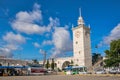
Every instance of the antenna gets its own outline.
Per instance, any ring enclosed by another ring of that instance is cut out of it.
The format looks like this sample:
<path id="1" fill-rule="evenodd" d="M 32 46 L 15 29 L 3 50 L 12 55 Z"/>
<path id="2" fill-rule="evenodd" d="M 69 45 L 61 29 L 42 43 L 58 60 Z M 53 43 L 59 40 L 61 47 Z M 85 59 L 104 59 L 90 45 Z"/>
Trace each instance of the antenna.
<path id="1" fill-rule="evenodd" d="M 81 8 L 79 8 L 79 15 L 81 18 Z"/>

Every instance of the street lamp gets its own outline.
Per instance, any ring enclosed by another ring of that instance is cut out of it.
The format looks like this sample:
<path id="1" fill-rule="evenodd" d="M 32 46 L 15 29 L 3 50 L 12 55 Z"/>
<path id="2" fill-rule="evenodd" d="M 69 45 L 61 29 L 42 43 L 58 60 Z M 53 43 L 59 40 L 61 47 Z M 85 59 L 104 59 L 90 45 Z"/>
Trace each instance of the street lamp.
<path id="1" fill-rule="evenodd" d="M 46 51 L 41 49 L 40 48 L 40 53 L 42 53 L 44 57 L 43 58 L 43 67 L 45 67 L 46 57 Z"/>

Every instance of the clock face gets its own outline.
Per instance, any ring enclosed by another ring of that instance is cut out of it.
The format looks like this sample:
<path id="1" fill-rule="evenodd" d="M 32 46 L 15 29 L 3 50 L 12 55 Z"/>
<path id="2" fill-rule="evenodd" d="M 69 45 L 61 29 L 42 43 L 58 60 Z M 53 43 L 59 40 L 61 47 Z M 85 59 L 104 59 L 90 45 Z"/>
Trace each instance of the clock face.
<path id="1" fill-rule="evenodd" d="M 80 35 L 80 31 L 76 31 L 75 33 L 75 37 L 79 38 Z"/>

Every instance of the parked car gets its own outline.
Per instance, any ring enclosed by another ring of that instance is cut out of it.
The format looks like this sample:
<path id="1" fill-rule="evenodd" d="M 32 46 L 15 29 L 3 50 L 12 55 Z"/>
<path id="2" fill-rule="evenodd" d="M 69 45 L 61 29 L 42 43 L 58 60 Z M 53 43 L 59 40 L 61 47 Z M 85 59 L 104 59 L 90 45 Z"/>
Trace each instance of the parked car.
<path id="1" fill-rule="evenodd" d="M 52 73 L 53 71 L 49 69 L 47 71 L 48 73 Z"/>
<path id="2" fill-rule="evenodd" d="M 106 74 L 105 70 L 98 70 L 94 72 L 96 73 L 94 74 Z"/>
<path id="3" fill-rule="evenodd" d="M 111 74 L 120 74 L 120 69 L 112 69 L 108 72 Z"/>
<path id="4" fill-rule="evenodd" d="M 120 74 L 120 69 L 116 72 L 119 74 Z"/>
<path id="5" fill-rule="evenodd" d="M 71 70 L 67 70 L 65 73 L 67 74 L 65 75 L 71 75 L 72 73 L 72 71 Z"/>
<path id="6" fill-rule="evenodd" d="M 84 72 L 86 71 L 82 72 L 79 72 L 79 74 L 88 74 L 88 72 Z"/>

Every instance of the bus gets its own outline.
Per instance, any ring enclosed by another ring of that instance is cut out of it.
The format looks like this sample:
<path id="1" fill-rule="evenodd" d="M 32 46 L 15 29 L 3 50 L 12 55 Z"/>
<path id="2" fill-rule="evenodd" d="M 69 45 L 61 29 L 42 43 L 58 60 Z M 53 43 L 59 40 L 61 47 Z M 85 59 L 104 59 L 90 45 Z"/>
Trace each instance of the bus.
<path id="1" fill-rule="evenodd" d="M 45 68 L 44 69 L 42 65 L 38 64 L 32 64 L 28 66 L 28 75 L 43 75 L 47 73 L 47 70 Z"/>
<path id="2" fill-rule="evenodd" d="M 72 74 L 87 74 L 87 67 L 83 66 L 73 66 L 72 69 Z"/>
<path id="3" fill-rule="evenodd" d="M 65 70 L 65 74 L 69 75 L 74 74 L 72 75 L 77 74 L 87 74 L 87 67 L 83 66 L 68 66 L 70 67 L 65 67 L 64 70 Z"/>
<path id="4" fill-rule="evenodd" d="M 24 66 L 0 66 L 0 76 L 4 76 L 4 75 L 9 76 L 13 76 L 16 75 L 14 76 L 26 75 L 27 73 L 27 71 L 28 67 Z"/>

